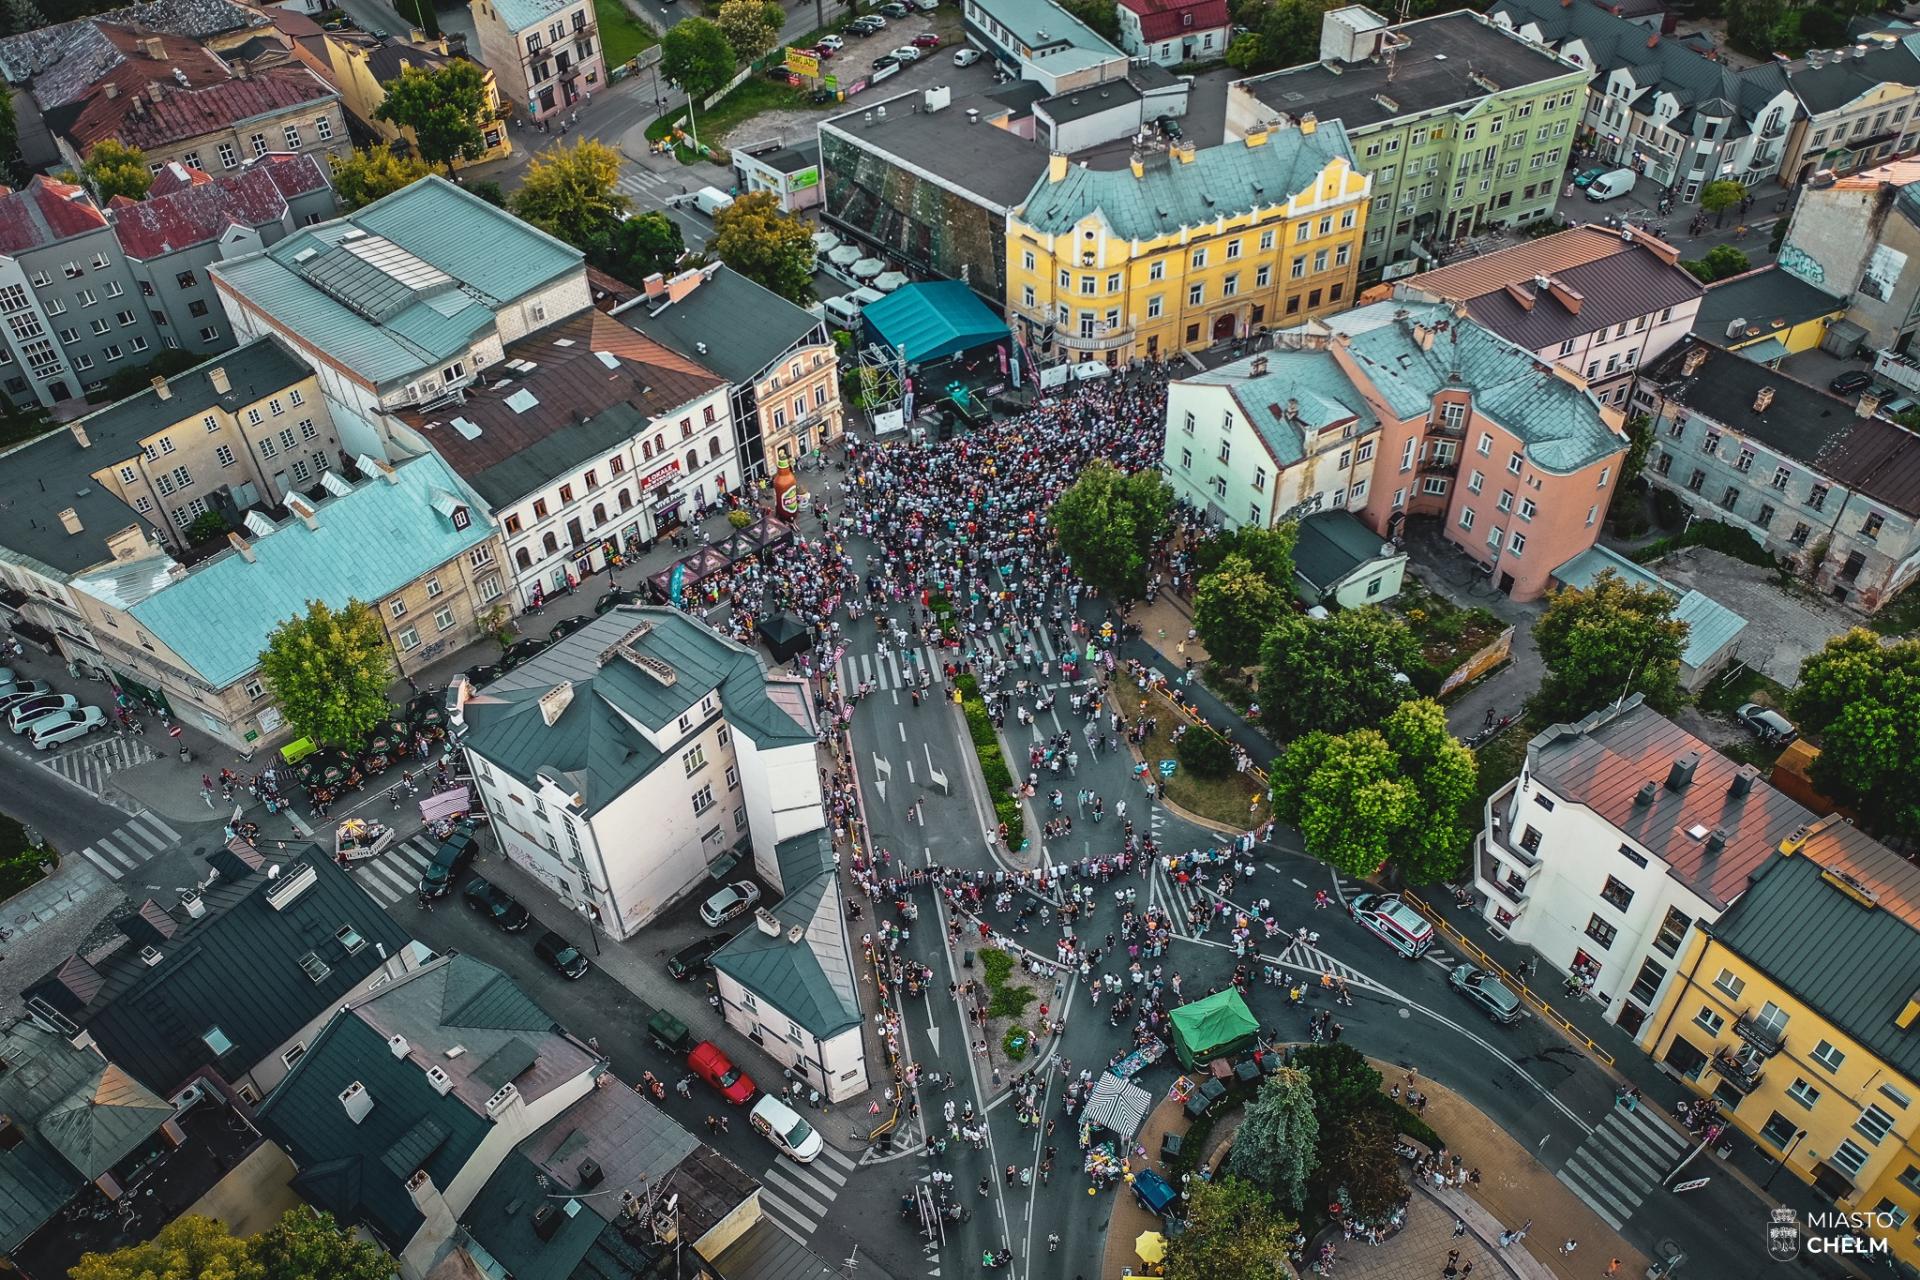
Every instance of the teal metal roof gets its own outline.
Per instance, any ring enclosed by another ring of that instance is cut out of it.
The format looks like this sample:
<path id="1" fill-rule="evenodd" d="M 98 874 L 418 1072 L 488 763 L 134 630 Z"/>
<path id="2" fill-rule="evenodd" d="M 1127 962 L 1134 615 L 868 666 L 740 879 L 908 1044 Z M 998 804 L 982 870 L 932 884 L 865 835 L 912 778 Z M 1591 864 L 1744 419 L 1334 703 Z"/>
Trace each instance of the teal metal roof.
<path id="1" fill-rule="evenodd" d="M 1356 437 L 1373 430 L 1379 423 L 1356 386 L 1327 350 L 1273 350 L 1180 380 L 1186 384 L 1228 387 L 1240 410 L 1281 467 L 1293 465 L 1306 457 L 1305 435 L 1351 419 Z M 1266 361 L 1264 375 L 1252 372 L 1260 360 Z"/>
<path id="2" fill-rule="evenodd" d="M 444 495 L 463 493 L 459 480 L 438 456 L 430 453 L 395 466 L 391 483 L 380 475 L 364 480 L 350 493 L 317 503 L 314 529 L 291 517 L 270 533 L 248 540 L 252 560 L 231 549 L 180 574 L 165 557 L 153 557 L 76 580 L 79 588 L 121 606 L 203 680 L 219 690 L 253 671 L 272 631 L 316 598 L 337 609 L 356 599 L 378 606 L 382 598 L 493 536 L 491 527 L 478 511 L 463 530 L 436 506 Z M 130 574 L 145 566 L 153 569 L 134 599 L 127 595 Z"/>
<path id="3" fill-rule="evenodd" d="M 1591 393 L 1556 375 L 1550 364 L 1443 305 L 1411 307 L 1391 299 L 1316 321 L 1348 340 L 1348 350 L 1391 409 L 1405 419 L 1429 413 L 1434 394 L 1449 387 L 1470 390 L 1474 412 L 1487 415 L 1523 441 L 1527 459 L 1542 470 L 1558 474 L 1574 473 L 1625 451 L 1625 440 L 1610 427 Z M 1417 329 L 1431 332 L 1424 340 Z"/>
<path id="4" fill-rule="evenodd" d="M 714 957 L 714 965 L 819 1038 L 828 1038 L 858 1024 L 862 1018 L 830 837 L 824 829 L 782 840 L 775 848 L 784 895 L 770 910 L 784 927 L 777 936 L 752 927 L 738 932 Z M 790 941 L 787 933 L 796 926 L 804 932 L 799 941 Z"/>
<path id="5" fill-rule="evenodd" d="M 973 7 L 1007 30 L 1016 44 L 1036 50 L 1046 50 L 1064 46 L 1103 58 L 1118 58 L 1126 56 L 1107 40 L 1060 6 L 1028 0 L 973 0 Z"/>
<path id="6" fill-rule="evenodd" d="M 1588 589 L 1601 573 L 1610 570 L 1631 585 L 1664 590 L 1677 599 L 1673 616 L 1689 625 L 1688 641 L 1681 657 L 1683 665 L 1696 669 L 1710 662 L 1745 631 L 1749 620 L 1695 589 L 1683 590 L 1650 570 L 1606 548 L 1597 545 L 1587 549 L 1554 571 L 1553 577 L 1564 586 Z"/>
<path id="7" fill-rule="evenodd" d="M 864 308 L 862 318 L 884 342 L 897 349 L 910 364 L 938 358 L 989 342 L 1008 339 L 1008 325 L 984 305 L 964 282 L 944 280 L 906 285 Z"/>
<path id="8" fill-rule="evenodd" d="M 1746 359 L 1758 364 L 1771 365 L 1790 354 L 1785 344 L 1778 337 L 1769 337 L 1734 349 L 1737 354 Z"/>
<path id="9" fill-rule="evenodd" d="M 438 176 L 429 176 L 350 215 L 353 225 L 386 238 L 466 285 L 502 303 L 522 297 L 568 273 L 584 269 L 584 254 L 580 251 Z"/>
<path id="10" fill-rule="evenodd" d="M 1293 559 L 1296 574 L 1319 591 L 1325 592 L 1369 564 L 1401 554 L 1348 510 L 1318 512 L 1300 521 Z"/>
<path id="11" fill-rule="evenodd" d="M 1281 204 L 1312 185 L 1331 160 L 1354 160 L 1345 128 L 1337 119 L 1321 122 L 1310 135 L 1293 128 L 1272 131 L 1260 145 L 1238 140 L 1194 151 L 1191 163 L 1163 154 L 1146 159 L 1142 176 L 1136 178 L 1128 168 L 1104 171 L 1070 165 L 1064 178 L 1056 182 L 1043 174 L 1015 215 L 1042 234 L 1065 234 L 1096 213 L 1123 239 L 1143 241 Z"/>

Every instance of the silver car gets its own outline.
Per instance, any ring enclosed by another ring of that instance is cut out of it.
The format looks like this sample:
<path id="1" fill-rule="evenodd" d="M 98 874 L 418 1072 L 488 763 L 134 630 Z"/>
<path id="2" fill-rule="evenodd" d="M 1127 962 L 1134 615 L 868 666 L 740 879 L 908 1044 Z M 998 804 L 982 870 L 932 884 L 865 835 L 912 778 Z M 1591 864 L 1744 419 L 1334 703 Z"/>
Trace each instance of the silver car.
<path id="1" fill-rule="evenodd" d="M 730 884 L 711 895 L 702 905 L 699 912 L 701 918 L 710 927 L 716 927 L 746 912 L 758 903 L 761 893 L 759 887 L 750 880 L 741 880 Z"/>
<path id="2" fill-rule="evenodd" d="M 1519 998 L 1492 974 L 1469 964 L 1461 964 L 1452 971 L 1449 978 L 1449 985 L 1475 1003 L 1493 1020 L 1504 1025 L 1510 1025 L 1518 1021 L 1522 1015 L 1522 1006 Z"/>

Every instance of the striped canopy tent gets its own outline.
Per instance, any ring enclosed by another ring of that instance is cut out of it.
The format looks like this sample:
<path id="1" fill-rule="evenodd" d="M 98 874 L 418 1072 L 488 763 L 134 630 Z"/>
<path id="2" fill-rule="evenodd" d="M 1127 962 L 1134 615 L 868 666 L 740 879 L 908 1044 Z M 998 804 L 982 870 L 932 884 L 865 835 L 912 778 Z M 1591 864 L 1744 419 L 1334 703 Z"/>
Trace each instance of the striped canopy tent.
<path id="1" fill-rule="evenodd" d="M 1110 1130 L 1125 1140 L 1131 1140 L 1138 1131 L 1152 1105 L 1152 1095 L 1145 1089 L 1111 1072 L 1104 1072 L 1095 1084 L 1081 1115 L 1083 1123 Z"/>

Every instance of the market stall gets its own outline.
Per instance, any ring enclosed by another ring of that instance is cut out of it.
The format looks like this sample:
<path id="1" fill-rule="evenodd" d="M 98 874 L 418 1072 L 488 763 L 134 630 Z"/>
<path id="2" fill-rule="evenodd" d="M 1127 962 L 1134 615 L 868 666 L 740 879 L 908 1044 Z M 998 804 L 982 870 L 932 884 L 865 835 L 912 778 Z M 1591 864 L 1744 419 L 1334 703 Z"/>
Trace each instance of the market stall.
<path id="1" fill-rule="evenodd" d="M 1189 1069 L 1210 1059 L 1230 1056 L 1254 1046 L 1260 1026 L 1236 988 L 1229 987 L 1210 996 L 1175 1008 L 1170 1015 L 1173 1031 L 1173 1047 L 1181 1063 Z"/>
<path id="2" fill-rule="evenodd" d="M 1080 1115 L 1082 1134 L 1089 1134 L 1092 1129 L 1104 1129 L 1129 1143 L 1137 1133 L 1153 1103 L 1152 1095 L 1145 1089 L 1109 1071 L 1102 1074 L 1095 1084 Z"/>

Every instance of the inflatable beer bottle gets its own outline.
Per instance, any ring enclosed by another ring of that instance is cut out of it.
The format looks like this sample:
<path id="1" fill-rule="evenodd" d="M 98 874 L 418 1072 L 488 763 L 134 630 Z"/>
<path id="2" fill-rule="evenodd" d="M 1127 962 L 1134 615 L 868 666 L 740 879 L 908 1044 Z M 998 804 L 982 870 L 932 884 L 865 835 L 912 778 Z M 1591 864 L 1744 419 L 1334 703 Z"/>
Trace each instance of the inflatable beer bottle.
<path id="1" fill-rule="evenodd" d="M 799 483 L 789 461 L 782 459 L 773 482 L 774 509 L 778 517 L 789 522 L 797 520 L 800 507 L 800 496 Z"/>

